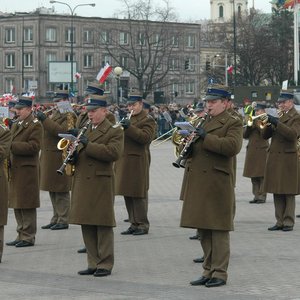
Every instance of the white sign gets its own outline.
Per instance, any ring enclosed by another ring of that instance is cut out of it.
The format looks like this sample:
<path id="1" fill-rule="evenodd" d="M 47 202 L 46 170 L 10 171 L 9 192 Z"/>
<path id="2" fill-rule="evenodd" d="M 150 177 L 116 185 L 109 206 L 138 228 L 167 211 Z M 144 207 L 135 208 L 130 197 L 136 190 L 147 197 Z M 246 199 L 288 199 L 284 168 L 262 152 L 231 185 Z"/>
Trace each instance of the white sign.
<path id="1" fill-rule="evenodd" d="M 61 113 L 73 112 L 73 110 L 71 105 L 69 101 L 60 101 L 62 102 L 58 102 L 57 105 L 58 109 L 60 112 Z"/>
<path id="2" fill-rule="evenodd" d="M 8 118 L 9 116 L 9 108 L 7 107 L 0 107 L 0 118 Z"/>
<path id="3" fill-rule="evenodd" d="M 38 82 L 35 80 L 31 80 L 33 81 L 29 81 L 29 88 L 30 90 L 35 89 L 39 88 L 38 87 Z"/>
<path id="4" fill-rule="evenodd" d="M 71 80 L 71 62 L 69 61 L 49 61 L 48 73 L 49 83 L 71 83 L 72 79 Z M 73 78 L 73 82 L 77 82 L 76 76 L 75 75 L 77 72 L 77 63 L 73 61 L 73 73 L 72 78 Z"/>

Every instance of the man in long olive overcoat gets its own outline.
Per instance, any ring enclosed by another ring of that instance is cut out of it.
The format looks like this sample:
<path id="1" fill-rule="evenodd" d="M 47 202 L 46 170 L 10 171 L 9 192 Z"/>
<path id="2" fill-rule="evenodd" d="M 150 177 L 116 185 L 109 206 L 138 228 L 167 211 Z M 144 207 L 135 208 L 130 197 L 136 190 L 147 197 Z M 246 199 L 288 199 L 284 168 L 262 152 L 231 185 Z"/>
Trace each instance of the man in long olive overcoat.
<path id="1" fill-rule="evenodd" d="M 17 223 L 17 237 L 14 241 L 5 243 L 10 246 L 22 247 L 33 246 L 35 241 L 37 221 L 36 208 L 40 207 L 39 172 L 39 153 L 41 148 L 42 134 L 42 127 L 39 121 L 32 116 L 32 98 L 21 96 L 15 106 L 18 121 L 14 123 L 11 130 L 12 140 L 10 158 L 10 171 L 9 194 L 9 207 L 14 209 L 15 216 Z"/>
<path id="2" fill-rule="evenodd" d="M 9 152 L 11 144 L 11 135 L 9 129 L 4 125 L 0 123 L 0 263 L 1 263 L 3 251 L 4 229 L 4 225 L 8 224 L 7 223 L 8 203 L 8 162 Z"/>
<path id="3" fill-rule="evenodd" d="M 114 250 L 113 227 L 115 226 L 114 205 L 114 178 L 113 163 L 120 157 L 123 150 L 123 131 L 119 127 L 115 129 L 106 118 L 107 109 L 106 108 L 107 103 L 104 96 L 93 95 L 87 102 L 88 115 L 92 126 L 88 127 L 86 132 L 81 136 L 79 145 L 77 149 L 77 155 L 73 180 L 71 198 L 70 223 L 81 225 L 83 237 L 87 252 L 88 269 L 77 272 L 81 275 L 105 276 L 110 275 L 114 262 Z"/>
<path id="4" fill-rule="evenodd" d="M 299 157 L 297 141 L 300 135 L 300 116 L 294 107 L 294 100 L 293 92 L 287 91 L 281 93 L 278 101 L 279 115 L 279 119 L 269 115 L 269 124 L 263 131 L 263 136 L 265 139 L 272 138 L 268 152 L 265 172 L 264 191 L 269 193 L 273 193 L 275 211 L 276 225 L 267 228 L 272 231 L 277 230 L 292 231 L 294 226 L 295 218 L 295 195 L 300 194 L 300 180 Z"/>
<path id="5" fill-rule="evenodd" d="M 242 121 L 237 117 L 230 115 L 226 109 L 227 100 L 231 95 L 226 87 L 215 87 L 209 88 L 205 99 L 207 104 L 208 115 L 202 125 L 196 129 L 197 139 L 192 146 L 191 156 L 187 159 L 186 168 L 186 183 L 183 198 L 183 205 L 180 225 L 183 227 L 193 228 L 197 228 L 204 255 L 203 270 L 202 276 L 198 279 L 190 283 L 193 285 L 204 285 L 208 287 L 214 287 L 226 284 L 230 250 L 229 239 L 229 231 L 233 230 L 233 222 L 235 210 L 234 179 L 234 162 L 235 157 L 240 151 L 242 144 Z"/>

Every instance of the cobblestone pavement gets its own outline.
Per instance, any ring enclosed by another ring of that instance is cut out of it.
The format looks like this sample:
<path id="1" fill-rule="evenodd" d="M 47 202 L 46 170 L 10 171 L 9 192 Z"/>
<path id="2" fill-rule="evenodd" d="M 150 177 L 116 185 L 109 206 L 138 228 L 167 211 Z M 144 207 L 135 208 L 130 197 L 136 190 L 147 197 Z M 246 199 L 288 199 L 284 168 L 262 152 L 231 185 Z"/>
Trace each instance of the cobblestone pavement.
<path id="1" fill-rule="evenodd" d="M 192 259 L 202 255 L 199 242 L 189 240 L 189 236 L 194 235 L 196 230 L 179 228 L 179 223 L 182 203 L 178 200 L 183 172 L 173 167 L 171 163 L 174 159 L 172 143 L 167 142 L 157 147 L 152 147 L 151 178 L 151 187 L 149 193 L 149 217 L 151 225 L 149 234 L 145 236 L 123 236 L 119 233 L 129 225 L 122 220 L 127 217 L 123 198 L 117 196 L 115 206 L 117 225 L 115 229 L 115 265 L 112 275 L 106 278 L 84 277 L 77 275 L 77 271 L 86 268 L 86 254 L 77 254 L 77 250 L 83 246 L 80 227 L 72 224 L 68 230 L 59 231 L 43 230 L 39 227 L 49 222 L 52 212 L 50 200 L 46 192 L 41 192 L 41 207 L 38 211 L 38 231 L 35 247 L 17 248 L 5 246 L 3 258 L 0 268 L 0 299 L 6 300 L 11 299 L 124 299 L 205 299 L 242 300 L 271 299 L 300 299 L 300 227 L 297 221 L 293 232 L 268 232 L 267 227 L 275 223 L 272 195 L 268 195 L 267 204 L 249 204 L 248 201 L 252 199 L 250 179 L 242 177 L 245 149 L 244 147 L 238 157 L 236 197 L 237 207 L 235 222 L 235 230 L 231 235 L 231 257 L 229 269 L 229 278 L 226 286 L 210 289 L 203 287 L 191 287 L 188 282 L 201 276 L 201 265 L 193 263 Z M 15 229 L 16 225 L 12 209 L 9 213 L 9 224 L 5 228 L 5 242 L 13 240 L 16 234 Z M 300 214 L 300 208 L 296 208 L 297 213 Z"/>

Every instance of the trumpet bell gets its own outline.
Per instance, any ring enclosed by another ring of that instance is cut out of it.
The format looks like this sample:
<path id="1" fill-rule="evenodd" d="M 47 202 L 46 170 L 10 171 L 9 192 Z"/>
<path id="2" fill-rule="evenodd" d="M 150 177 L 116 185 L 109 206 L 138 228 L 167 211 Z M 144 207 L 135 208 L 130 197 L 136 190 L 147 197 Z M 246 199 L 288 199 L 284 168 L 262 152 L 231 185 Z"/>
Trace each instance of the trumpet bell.
<path id="1" fill-rule="evenodd" d="M 57 145 L 57 147 L 59 150 L 63 150 L 67 149 L 70 143 L 70 141 L 64 138 L 60 139 Z"/>

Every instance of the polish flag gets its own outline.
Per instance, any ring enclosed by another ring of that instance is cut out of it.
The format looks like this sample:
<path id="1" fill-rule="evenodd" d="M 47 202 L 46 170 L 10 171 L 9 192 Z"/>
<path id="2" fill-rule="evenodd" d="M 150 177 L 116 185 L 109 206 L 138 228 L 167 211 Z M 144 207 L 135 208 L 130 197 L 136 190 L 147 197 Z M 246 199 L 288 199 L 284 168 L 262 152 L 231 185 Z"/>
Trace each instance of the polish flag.
<path id="1" fill-rule="evenodd" d="M 234 73 L 233 72 L 233 66 L 231 65 L 227 67 L 227 72 L 230 74 Z"/>
<path id="2" fill-rule="evenodd" d="M 106 64 L 103 68 L 101 68 L 96 78 L 100 83 L 104 83 L 106 79 L 112 71 L 112 67 L 107 63 Z"/>

